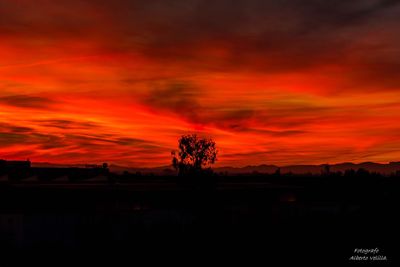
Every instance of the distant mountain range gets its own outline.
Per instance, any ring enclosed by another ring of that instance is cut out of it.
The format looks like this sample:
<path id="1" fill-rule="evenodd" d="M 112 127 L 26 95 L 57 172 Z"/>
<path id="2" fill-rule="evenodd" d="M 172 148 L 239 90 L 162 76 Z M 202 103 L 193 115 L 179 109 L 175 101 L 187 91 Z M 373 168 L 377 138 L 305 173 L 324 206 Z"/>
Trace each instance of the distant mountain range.
<path id="1" fill-rule="evenodd" d="M 292 165 L 279 167 L 274 165 L 264 165 L 252 166 L 248 166 L 239 168 L 229 167 L 216 168 L 215 171 L 220 172 L 225 172 L 235 174 L 242 174 L 258 172 L 259 173 L 273 173 L 279 168 L 281 173 L 285 173 L 306 174 L 306 173 L 319 174 L 325 170 L 327 164 L 315 165 Z M 367 170 L 371 172 L 378 172 L 384 174 L 390 174 L 400 170 L 400 162 L 391 162 L 387 164 L 383 164 L 370 162 L 358 163 L 360 164 L 352 163 L 341 163 L 329 165 L 331 172 L 336 172 L 340 171 L 343 172 L 350 169 L 357 170 L 361 168 Z"/>
<path id="2" fill-rule="evenodd" d="M 262 164 L 263 165 L 239 167 L 222 167 L 214 168 L 214 171 L 218 173 L 227 173 L 232 175 L 239 174 L 264 173 L 274 173 L 279 167 L 281 172 L 282 173 L 287 173 L 291 172 L 297 174 L 307 174 L 305 173 L 320 174 L 325 168 L 326 164 L 316 165 L 294 165 L 278 167 L 279 166 Z M 384 174 L 390 174 L 400 170 L 400 162 L 391 162 L 387 164 L 383 164 L 370 162 L 358 163 L 360 164 L 352 163 L 342 163 L 330 165 L 330 171 L 333 172 L 351 170 L 349 169 L 357 170 L 361 168 L 373 172 L 378 172 Z M 139 172 L 143 174 L 148 174 L 152 173 L 158 175 L 174 174 L 175 172 L 171 166 L 163 166 L 152 168 L 134 168 L 115 165 L 110 165 L 109 167 L 112 172 L 121 173 L 125 171 L 132 173 Z M 74 167 L 86 167 L 86 165 L 74 165 Z M 37 166 L 41 164 L 33 164 L 33 166 Z M 51 165 L 47 164 L 47 166 L 57 166 L 55 165 Z"/>
<path id="3" fill-rule="evenodd" d="M 270 165 L 262 164 L 262 165 L 239 167 L 222 167 L 214 168 L 214 171 L 218 173 L 226 173 L 230 175 L 241 174 L 264 173 L 274 173 L 279 168 L 281 173 L 307 174 L 305 173 L 320 174 L 325 168 L 326 164 L 316 165 L 292 165 L 279 167 L 274 165 Z M 350 169 L 357 170 L 361 168 L 373 172 L 378 172 L 384 174 L 390 174 L 400 170 L 400 162 L 391 162 L 387 164 L 383 164 L 371 162 L 366 162 L 362 163 L 341 163 L 329 165 L 331 172 L 345 171 Z M 122 173 L 126 171 L 130 173 L 134 173 L 139 172 L 143 174 L 150 174 L 161 175 L 174 174 L 175 172 L 171 166 L 163 166 L 151 168 L 135 168 L 116 165 L 111 164 L 109 167 L 111 172 Z M 48 163 L 32 163 L 32 167 L 78 167 L 83 168 L 95 165 L 76 164 L 78 165 L 64 165 Z"/>

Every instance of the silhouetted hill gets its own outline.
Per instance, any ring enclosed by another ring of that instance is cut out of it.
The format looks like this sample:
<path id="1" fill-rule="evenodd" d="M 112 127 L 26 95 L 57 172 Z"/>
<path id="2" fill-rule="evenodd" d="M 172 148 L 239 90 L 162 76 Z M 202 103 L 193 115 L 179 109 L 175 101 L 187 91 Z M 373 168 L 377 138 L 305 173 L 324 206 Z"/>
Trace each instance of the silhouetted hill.
<path id="1" fill-rule="evenodd" d="M 382 164 L 370 162 L 365 162 L 363 163 L 358 164 L 350 163 L 346 163 L 336 164 L 331 166 L 331 171 L 344 171 L 348 169 L 357 169 L 362 168 L 371 172 L 378 172 L 384 174 L 390 174 L 400 170 L 400 162 L 391 162 L 388 164 Z"/>
<path id="2" fill-rule="evenodd" d="M 229 175 L 263 173 L 275 173 L 279 167 L 282 174 L 283 173 L 306 174 L 319 174 L 325 170 L 326 164 L 314 165 L 293 165 L 278 167 L 280 166 L 263 164 L 255 166 L 251 165 L 243 167 L 231 167 L 229 166 L 214 168 L 215 173 L 223 173 Z M 383 164 L 370 162 L 358 163 L 347 163 L 341 163 L 329 165 L 331 172 L 344 172 L 351 169 L 355 170 L 362 169 L 368 170 L 370 172 L 377 172 L 383 174 L 390 174 L 400 170 L 400 162 L 391 162 L 387 164 Z M 152 174 L 156 175 L 175 174 L 175 172 L 171 166 L 164 166 L 152 168 L 133 168 L 114 165 L 110 165 L 110 171 L 112 172 L 121 173 L 125 171 L 131 173 Z"/>
<path id="3" fill-rule="evenodd" d="M 93 164 L 61 164 L 45 162 L 32 162 L 32 167 L 37 168 L 84 168 L 91 165 L 95 165 Z"/>
<path id="4" fill-rule="evenodd" d="M 164 166 L 149 168 L 139 168 L 127 167 L 111 164 L 109 167 L 110 171 L 114 173 L 119 173 L 128 172 L 132 174 L 139 173 L 143 174 L 147 174 L 162 175 L 175 174 L 175 172 L 171 166 Z"/>
<path id="5" fill-rule="evenodd" d="M 253 166 L 251 165 L 243 167 L 225 167 L 215 168 L 215 171 L 219 173 L 222 172 L 222 173 L 235 174 L 241 174 L 260 173 L 275 173 L 278 168 L 278 167 L 274 165 L 270 165 L 262 164 L 263 165 Z"/>

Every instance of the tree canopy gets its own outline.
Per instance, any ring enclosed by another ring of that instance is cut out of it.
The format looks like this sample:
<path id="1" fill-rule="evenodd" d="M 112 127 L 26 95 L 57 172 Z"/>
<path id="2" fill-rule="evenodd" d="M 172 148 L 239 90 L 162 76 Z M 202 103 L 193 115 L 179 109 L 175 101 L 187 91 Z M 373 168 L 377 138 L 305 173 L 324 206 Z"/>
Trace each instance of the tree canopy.
<path id="1" fill-rule="evenodd" d="M 179 140 L 178 151 L 172 151 L 172 163 L 174 167 L 178 171 L 180 175 L 187 174 L 198 174 L 202 172 L 203 168 L 209 167 L 212 163 L 213 165 L 217 159 L 218 150 L 217 150 L 215 141 L 211 139 L 201 138 L 194 134 L 190 134 L 188 135 L 183 135 Z"/>

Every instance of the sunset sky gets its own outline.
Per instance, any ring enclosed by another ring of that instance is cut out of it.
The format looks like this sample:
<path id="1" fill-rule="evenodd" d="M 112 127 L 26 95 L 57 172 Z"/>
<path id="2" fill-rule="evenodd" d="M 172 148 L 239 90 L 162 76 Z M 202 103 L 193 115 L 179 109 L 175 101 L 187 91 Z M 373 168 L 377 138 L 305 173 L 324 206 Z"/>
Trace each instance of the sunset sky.
<path id="1" fill-rule="evenodd" d="M 183 134 L 194 133 L 215 139 L 219 150 L 218 166 L 239 166 L 262 164 L 311 164 L 372 161 L 377 162 L 400 161 L 400 1 L 394 0 L 237 0 L 146 0 L 141 1 L 103 0 L 0 0 L 0 159 L 29 159 L 35 162 L 70 163 L 108 163 L 136 167 L 162 166 L 170 164 L 170 151 L 176 148 L 178 138 Z"/>

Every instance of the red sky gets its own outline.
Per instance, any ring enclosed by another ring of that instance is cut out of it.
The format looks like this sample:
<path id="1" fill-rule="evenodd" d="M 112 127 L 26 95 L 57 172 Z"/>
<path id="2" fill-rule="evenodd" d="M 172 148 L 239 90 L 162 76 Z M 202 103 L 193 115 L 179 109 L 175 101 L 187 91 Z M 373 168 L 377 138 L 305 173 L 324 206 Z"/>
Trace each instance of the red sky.
<path id="1" fill-rule="evenodd" d="M 194 132 L 214 139 L 219 149 L 218 166 L 242 166 L 252 164 L 310 164 L 371 161 L 380 162 L 398 161 L 400 157 L 400 5 L 394 0 L 313 1 L 271 1 L 259 0 L 227 1 L 188 0 L 162 1 L 100 1 L 1 0 L 0 5 L 0 159 L 30 159 L 36 162 L 75 163 L 98 163 L 107 162 L 121 165 L 143 167 L 166 165 L 170 163 L 170 151 L 176 148 L 178 138 L 183 134 Z"/>

